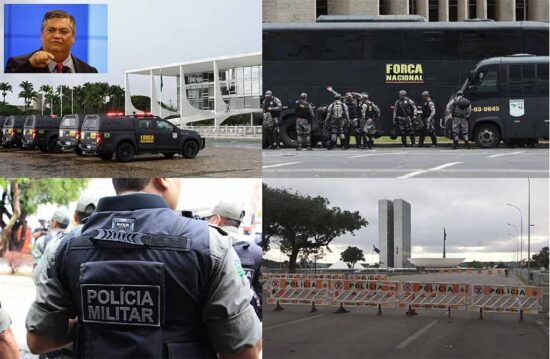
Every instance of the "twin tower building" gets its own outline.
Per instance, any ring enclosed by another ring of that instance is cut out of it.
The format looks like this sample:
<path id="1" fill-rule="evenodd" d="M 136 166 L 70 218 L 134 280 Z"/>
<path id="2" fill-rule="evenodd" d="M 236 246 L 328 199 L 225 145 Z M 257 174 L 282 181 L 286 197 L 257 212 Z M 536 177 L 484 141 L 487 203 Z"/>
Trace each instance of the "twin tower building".
<path id="1" fill-rule="evenodd" d="M 409 260 L 411 257 L 411 204 L 402 199 L 396 199 L 394 200 L 379 200 L 379 249 L 380 267 L 395 268 L 408 268 L 413 267 Z"/>

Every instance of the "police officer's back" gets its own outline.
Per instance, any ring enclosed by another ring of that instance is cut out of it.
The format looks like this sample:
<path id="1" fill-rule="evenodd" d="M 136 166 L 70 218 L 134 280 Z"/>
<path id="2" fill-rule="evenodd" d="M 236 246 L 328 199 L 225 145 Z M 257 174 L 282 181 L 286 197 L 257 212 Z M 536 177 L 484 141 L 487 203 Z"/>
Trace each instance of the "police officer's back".
<path id="1" fill-rule="evenodd" d="M 262 318 L 261 298 L 262 288 L 260 281 L 263 252 L 261 247 L 252 239 L 247 238 L 240 233 L 238 229 L 239 228 L 245 213 L 243 209 L 235 203 L 222 201 L 204 214 L 210 224 L 221 227 L 228 234 L 232 241 L 233 246 L 240 259 L 242 266 L 246 273 L 252 292 L 252 298 L 251 303 L 260 319 Z"/>
<path id="2" fill-rule="evenodd" d="M 216 353 L 225 354 L 256 354 L 261 344 L 261 331 L 259 322 L 251 306 L 246 279 L 229 241 L 206 222 L 179 216 L 171 208 L 176 208 L 180 190 L 180 180 L 155 178 L 151 179 L 112 179 L 119 196 L 102 198 L 99 202 L 95 213 L 86 221 L 81 235 L 73 238 L 70 233 L 61 242 L 55 260 L 55 265 L 49 268 L 51 279 L 38 294 L 27 315 L 28 347 L 36 353 L 49 351 L 74 339 L 76 357 L 215 357 Z M 78 317 L 77 325 L 71 326 L 67 319 Z"/>

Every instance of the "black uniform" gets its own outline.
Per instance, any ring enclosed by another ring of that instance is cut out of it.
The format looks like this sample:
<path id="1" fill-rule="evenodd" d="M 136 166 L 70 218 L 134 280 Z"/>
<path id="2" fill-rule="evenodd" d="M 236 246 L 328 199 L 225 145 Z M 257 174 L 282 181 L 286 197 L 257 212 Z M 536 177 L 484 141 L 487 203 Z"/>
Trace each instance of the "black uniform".
<path id="1" fill-rule="evenodd" d="M 296 101 L 296 109 L 295 107 L 296 116 L 297 149 L 301 149 L 304 142 L 307 148 L 311 150 L 311 122 L 315 116 L 311 104 L 304 99 Z"/>
<path id="2" fill-rule="evenodd" d="M 437 138 L 435 134 L 435 129 L 434 120 L 436 112 L 434 102 L 429 97 L 428 100 L 423 103 L 422 108 L 422 117 L 423 127 L 420 133 L 419 140 L 419 146 L 423 146 L 426 135 L 430 137 L 433 146 L 437 145 Z"/>
<path id="3" fill-rule="evenodd" d="M 415 116 L 416 118 L 416 109 L 415 104 L 409 97 L 405 97 L 402 99 L 397 100 L 394 106 L 393 125 L 396 126 L 401 137 L 402 145 L 406 147 L 406 136 L 409 135 L 410 136 L 411 144 L 414 145 L 415 143 L 414 130 L 413 131 L 412 121 Z"/>
<path id="4" fill-rule="evenodd" d="M 358 105 L 357 101 L 354 97 L 350 100 L 346 98 L 346 100 L 344 101 L 348 108 L 348 112 L 349 120 L 344 123 L 344 137 L 345 135 L 344 144 L 345 147 L 349 148 L 350 138 L 353 134 L 356 139 L 357 147 L 360 148 L 360 140 L 358 131 L 360 124 L 360 109 Z"/>
<path id="5" fill-rule="evenodd" d="M 263 124 L 263 128 L 267 136 L 269 145 L 273 148 L 279 148 L 280 142 L 280 130 L 279 123 L 280 115 L 283 109 L 281 101 L 276 97 L 272 96 L 271 98 L 266 98 L 263 103 L 264 120 Z"/>

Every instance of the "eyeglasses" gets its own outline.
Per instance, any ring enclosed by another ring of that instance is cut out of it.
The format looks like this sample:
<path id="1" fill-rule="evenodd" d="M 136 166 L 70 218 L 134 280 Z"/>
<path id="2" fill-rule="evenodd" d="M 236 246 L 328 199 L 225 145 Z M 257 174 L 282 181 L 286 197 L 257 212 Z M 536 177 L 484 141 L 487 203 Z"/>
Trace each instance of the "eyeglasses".
<path id="1" fill-rule="evenodd" d="M 72 35 L 72 31 L 69 29 L 65 28 L 57 29 L 53 27 L 48 27 L 44 30 L 45 32 L 45 33 L 51 36 L 55 35 L 57 32 L 62 36 L 68 36 Z"/>

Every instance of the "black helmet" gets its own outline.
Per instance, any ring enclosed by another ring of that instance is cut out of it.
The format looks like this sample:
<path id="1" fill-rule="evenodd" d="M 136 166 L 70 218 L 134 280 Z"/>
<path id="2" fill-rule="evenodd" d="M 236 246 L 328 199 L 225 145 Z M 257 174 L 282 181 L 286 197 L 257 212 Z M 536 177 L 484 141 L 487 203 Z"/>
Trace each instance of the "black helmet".
<path id="1" fill-rule="evenodd" d="M 460 97 L 457 102 L 458 108 L 463 110 L 468 108 L 470 105 L 470 101 L 464 97 Z"/>

